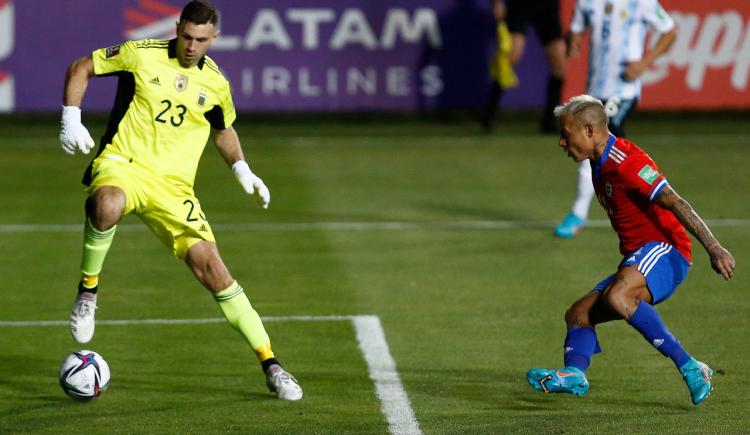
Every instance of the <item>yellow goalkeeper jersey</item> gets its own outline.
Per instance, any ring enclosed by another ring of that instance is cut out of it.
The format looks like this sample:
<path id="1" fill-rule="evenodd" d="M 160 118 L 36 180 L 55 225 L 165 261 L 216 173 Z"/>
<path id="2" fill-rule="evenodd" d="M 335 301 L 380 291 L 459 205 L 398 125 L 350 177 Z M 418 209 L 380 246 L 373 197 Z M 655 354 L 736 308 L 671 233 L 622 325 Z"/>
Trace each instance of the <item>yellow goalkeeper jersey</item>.
<path id="1" fill-rule="evenodd" d="M 196 66 L 189 68 L 181 67 L 176 56 L 176 40 L 149 40 L 129 41 L 119 45 L 95 50 L 92 54 L 94 71 L 97 76 L 115 75 L 119 77 L 116 99 L 112 110 L 106 132 L 100 143 L 99 154 L 104 150 L 141 165 L 180 184 L 193 185 L 198 164 L 212 129 L 222 130 L 232 125 L 236 117 L 229 84 L 212 59 L 205 55 Z M 87 176 L 83 181 L 88 184 Z"/>

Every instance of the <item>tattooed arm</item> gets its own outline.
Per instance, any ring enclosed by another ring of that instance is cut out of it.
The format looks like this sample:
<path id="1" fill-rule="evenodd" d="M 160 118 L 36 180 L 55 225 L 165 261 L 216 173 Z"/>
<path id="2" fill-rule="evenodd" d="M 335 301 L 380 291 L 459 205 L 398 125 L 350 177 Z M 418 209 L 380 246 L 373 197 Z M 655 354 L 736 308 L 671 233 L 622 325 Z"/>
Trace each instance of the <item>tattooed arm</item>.
<path id="1" fill-rule="evenodd" d="M 706 250 L 709 255 L 713 269 L 727 280 L 732 277 L 735 266 L 735 261 L 730 252 L 723 248 L 719 242 L 713 235 L 705 223 L 686 200 L 676 193 L 670 186 L 666 186 L 659 194 L 655 200 L 657 204 L 673 213 L 687 230 L 696 237 Z"/>

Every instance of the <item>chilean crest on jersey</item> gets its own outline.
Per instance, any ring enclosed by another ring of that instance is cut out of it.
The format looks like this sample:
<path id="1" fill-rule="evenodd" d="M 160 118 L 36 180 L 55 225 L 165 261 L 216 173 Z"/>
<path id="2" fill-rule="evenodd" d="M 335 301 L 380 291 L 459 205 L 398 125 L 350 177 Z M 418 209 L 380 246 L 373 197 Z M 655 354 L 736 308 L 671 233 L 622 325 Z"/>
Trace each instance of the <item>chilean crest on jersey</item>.
<path id="1" fill-rule="evenodd" d="M 611 198 L 612 197 L 613 189 L 612 185 L 608 182 L 605 185 L 605 189 L 607 196 Z"/>
<path id="2" fill-rule="evenodd" d="M 175 81 L 175 88 L 178 92 L 182 92 L 183 91 L 187 88 L 188 84 L 188 77 L 184 75 L 180 74 L 177 74 Z"/>
<path id="3" fill-rule="evenodd" d="M 649 165 L 647 164 L 638 172 L 638 176 L 648 183 L 651 186 L 658 177 L 660 174 Z"/>

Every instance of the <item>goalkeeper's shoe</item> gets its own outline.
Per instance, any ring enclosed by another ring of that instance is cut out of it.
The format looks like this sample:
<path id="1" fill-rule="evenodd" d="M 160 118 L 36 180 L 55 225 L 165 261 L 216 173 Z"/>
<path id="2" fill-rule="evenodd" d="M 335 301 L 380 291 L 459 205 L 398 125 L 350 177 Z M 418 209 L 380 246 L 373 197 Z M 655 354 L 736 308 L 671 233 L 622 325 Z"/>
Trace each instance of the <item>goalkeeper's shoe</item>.
<path id="1" fill-rule="evenodd" d="M 679 370 L 689 389 L 691 396 L 692 403 L 697 406 L 710 395 L 713 387 L 711 382 L 713 373 L 713 370 L 706 364 L 692 358 L 681 366 Z"/>
<path id="2" fill-rule="evenodd" d="M 293 401 L 299 400 L 303 397 L 303 393 L 302 389 L 295 378 L 278 364 L 274 364 L 270 366 L 266 372 L 266 383 L 270 391 L 276 395 L 279 399 Z"/>
<path id="3" fill-rule="evenodd" d="M 529 370 L 526 376 L 528 382 L 532 387 L 538 391 L 546 393 L 569 393 L 578 396 L 583 396 L 589 389 L 589 383 L 584 373 L 576 367 L 566 367 L 565 368 L 556 370 L 538 368 Z"/>
<path id="4" fill-rule="evenodd" d="M 92 338 L 94 333 L 95 325 L 96 294 L 88 292 L 83 292 L 78 294 L 71 313 L 69 324 L 71 335 L 78 343 L 88 343 Z"/>

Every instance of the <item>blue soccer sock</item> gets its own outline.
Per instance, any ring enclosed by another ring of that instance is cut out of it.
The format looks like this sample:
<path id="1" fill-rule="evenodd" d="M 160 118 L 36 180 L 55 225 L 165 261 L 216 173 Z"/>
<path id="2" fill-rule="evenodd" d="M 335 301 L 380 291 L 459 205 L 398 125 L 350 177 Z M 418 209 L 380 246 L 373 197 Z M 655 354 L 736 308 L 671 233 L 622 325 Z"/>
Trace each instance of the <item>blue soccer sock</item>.
<path id="1" fill-rule="evenodd" d="M 575 367 L 585 372 L 590 364 L 591 357 L 595 352 L 597 348 L 597 337 L 594 329 L 589 327 L 576 327 L 568 330 L 565 341 L 564 350 L 564 363 L 566 367 Z"/>
<path id="2" fill-rule="evenodd" d="M 641 335 L 661 353 L 665 356 L 670 357 L 678 368 L 688 361 L 691 357 L 682 347 L 679 342 L 670 332 L 661 320 L 659 315 L 653 306 L 644 301 L 640 301 L 639 305 L 628 321 L 628 323 L 641 333 Z"/>

